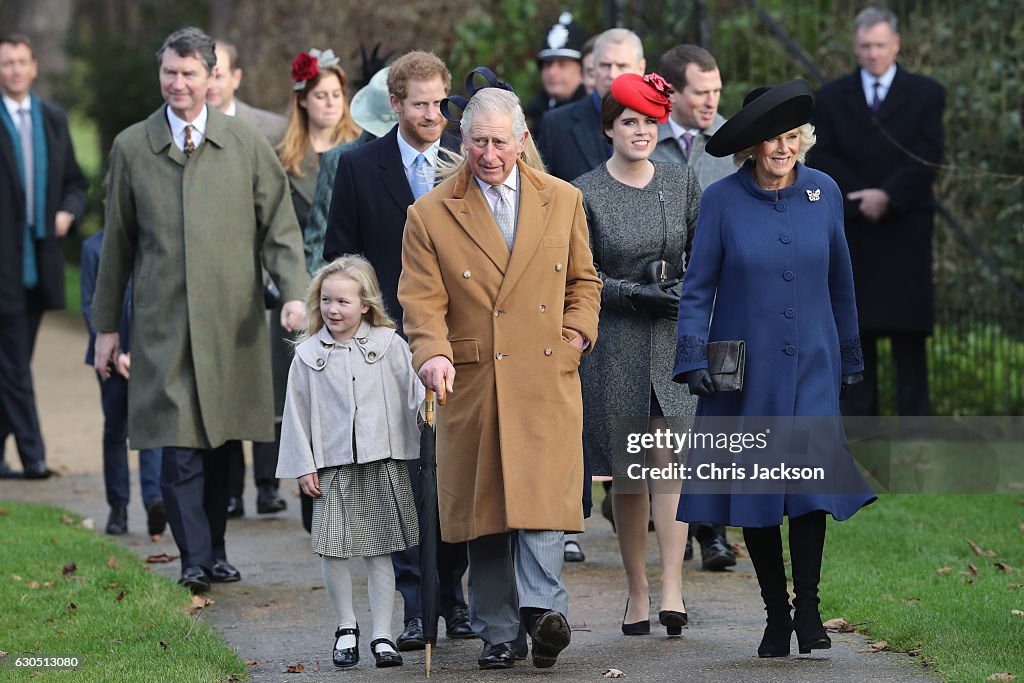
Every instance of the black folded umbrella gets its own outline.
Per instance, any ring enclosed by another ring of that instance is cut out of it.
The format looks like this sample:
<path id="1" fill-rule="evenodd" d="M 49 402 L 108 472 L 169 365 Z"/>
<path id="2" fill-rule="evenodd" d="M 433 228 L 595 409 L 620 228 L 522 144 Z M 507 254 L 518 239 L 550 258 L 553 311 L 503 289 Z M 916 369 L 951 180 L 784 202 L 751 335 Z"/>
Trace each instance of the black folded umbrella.
<path id="1" fill-rule="evenodd" d="M 432 646 L 436 643 L 439 608 L 437 561 L 438 548 L 440 540 L 436 470 L 436 435 L 434 427 L 434 392 L 428 389 L 426 393 L 425 424 L 421 433 L 420 450 L 420 494 L 417 503 L 420 533 L 420 563 L 421 599 L 424 637 L 426 641 L 426 676 L 430 678 Z"/>

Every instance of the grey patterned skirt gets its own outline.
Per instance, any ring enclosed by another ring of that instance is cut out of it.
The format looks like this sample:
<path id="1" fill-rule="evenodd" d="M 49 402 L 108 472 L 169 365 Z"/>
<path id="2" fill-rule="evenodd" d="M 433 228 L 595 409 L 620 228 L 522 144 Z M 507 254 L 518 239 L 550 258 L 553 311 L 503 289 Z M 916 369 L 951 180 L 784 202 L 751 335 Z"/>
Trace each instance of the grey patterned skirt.
<path id="1" fill-rule="evenodd" d="M 311 539 L 313 551 L 320 555 L 343 558 L 377 556 L 407 549 L 420 543 L 417 511 L 406 462 L 388 459 L 367 463 L 325 468 L 319 471 L 320 498 L 314 499 Z"/>

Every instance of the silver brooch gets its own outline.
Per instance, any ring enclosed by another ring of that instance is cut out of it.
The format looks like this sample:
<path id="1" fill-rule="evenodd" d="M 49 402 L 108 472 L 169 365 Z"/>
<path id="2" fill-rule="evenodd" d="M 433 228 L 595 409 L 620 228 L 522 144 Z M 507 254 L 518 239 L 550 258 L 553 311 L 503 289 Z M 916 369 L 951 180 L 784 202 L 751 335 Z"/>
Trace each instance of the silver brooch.
<path id="1" fill-rule="evenodd" d="M 820 187 L 819 189 L 809 190 L 805 190 L 809 201 L 813 202 L 817 202 L 820 198 L 821 192 Z"/>

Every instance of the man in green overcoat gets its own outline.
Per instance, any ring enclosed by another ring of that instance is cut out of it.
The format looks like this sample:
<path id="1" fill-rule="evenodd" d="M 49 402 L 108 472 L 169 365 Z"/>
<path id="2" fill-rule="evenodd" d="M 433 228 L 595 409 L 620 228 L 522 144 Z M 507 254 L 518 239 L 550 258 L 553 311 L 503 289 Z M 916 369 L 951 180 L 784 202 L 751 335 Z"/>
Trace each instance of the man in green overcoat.
<path id="1" fill-rule="evenodd" d="M 286 176 L 269 144 L 260 132 L 205 105 L 206 88 L 215 62 L 214 41 L 197 28 L 185 28 L 169 36 L 157 54 L 161 91 L 167 105 L 119 134 L 112 145 L 106 228 L 93 309 L 97 331 L 95 367 L 106 378 L 117 347 L 122 298 L 129 276 L 133 278 L 132 364 L 129 397 L 129 438 L 133 448 L 163 448 L 162 487 L 169 522 L 181 555 L 181 583 L 197 593 L 209 589 L 210 582 L 239 581 L 240 573 L 227 562 L 224 542 L 227 462 L 215 450 L 230 440 L 273 441 L 273 403 L 261 265 L 271 274 L 283 295 L 282 326 L 291 331 L 301 326 L 305 310 L 301 299 L 307 284 L 300 229 L 294 216 Z"/>

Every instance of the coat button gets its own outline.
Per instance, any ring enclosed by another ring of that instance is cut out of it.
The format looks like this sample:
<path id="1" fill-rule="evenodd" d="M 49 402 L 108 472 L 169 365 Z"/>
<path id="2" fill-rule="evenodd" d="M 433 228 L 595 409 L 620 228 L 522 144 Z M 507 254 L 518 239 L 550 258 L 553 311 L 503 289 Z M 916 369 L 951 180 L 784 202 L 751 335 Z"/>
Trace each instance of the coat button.
<path id="1" fill-rule="evenodd" d="M 318 368 L 322 368 L 325 364 L 325 360 L 322 358 L 318 358 L 315 363 Z"/>
<path id="2" fill-rule="evenodd" d="M 787 270 L 783 273 L 783 279 L 786 281 L 792 281 L 796 275 L 792 272 L 794 271 Z"/>
<path id="3" fill-rule="evenodd" d="M 546 312 L 546 306 L 542 304 L 539 307 L 539 312 L 543 313 Z"/>
<path id="4" fill-rule="evenodd" d="M 551 348 L 545 348 L 544 351 L 544 355 L 547 356 L 551 356 L 553 352 Z"/>
<path id="5" fill-rule="evenodd" d="M 780 241 L 784 244 L 789 244 L 791 241 L 791 235 L 787 233 L 783 233 L 780 237 Z"/>
<path id="6" fill-rule="evenodd" d="M 467 279 L 471 277 L 471 272 L 468 270 L 467 270 L 463 272 L 463 277 Z"/>
<path id="7" fill-rule="evenodd" d="M 784 314 L 786 318 L 791 318 L 795 317 L 795 309 L 791 307 L 790 307 L 786 309 L 785 310 Z"/>
<path id="8" fill-rule="evenodd" d="M 365 345 L 367 341 L 366 338 L 358 338 L 357 341 L 360 345 Z"/>
<path id="9" fill-rule="evenodd" d="M 776 211 L 780 212 L 784 212 L 787 208 L 785 202 L 779 202 L 775 204 L 775 207 Z"/>
<path id="10" fill-rule="evenodd" d="M 787 345 L 784 349 L 785 354 L 791 356 L 795 354 L 796 350 L 795 346 L 791 345 Z"/>
<path id="11" fill-rule="evenodd" d="M 500 317 L 501 313 L 501 311 L 494 311 L 494 317 L 496 318 Z"/>
<path id="12" fill-rule="evenodd" d="M 561 271 L 563 267 L 561 263 L 557 263 L 555 266 L 555 271 L 559 272 Z"/>
<path id="13" fill-rule="evenodd" d="M 496 360 L 500 360 L 503 359 L 504 356 L 505 355 L 499 352 L 500 353 L 496 353 L 495 356 Z"/>
<path id="14" fill-rule="evenodd" d="M 376 359 L 377 355 L 375 352 L 372 351 L 367 354 L 368 359 L 372 361 L 372 360 Z"/>

